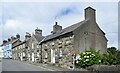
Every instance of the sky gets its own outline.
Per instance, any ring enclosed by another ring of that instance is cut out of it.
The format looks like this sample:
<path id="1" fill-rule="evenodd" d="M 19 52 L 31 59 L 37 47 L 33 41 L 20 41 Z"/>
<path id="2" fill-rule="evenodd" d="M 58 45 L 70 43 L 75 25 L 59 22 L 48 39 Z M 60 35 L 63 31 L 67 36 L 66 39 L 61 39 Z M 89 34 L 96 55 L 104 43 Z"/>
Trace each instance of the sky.
<path id="1" fill-rule="evenodd" d="M 34 31 L 37 27 L 43 30 L 43 32 L 42 32 L 44 36 L 49 35 L 52 30 L 52 28 L 55 23 L 56 20 L 60 26 L 61 25 L 64 28 L 69 26 L 73 24 L 81 21 L 84 20 L 84 9 L 90 6 L 91 7 L 95 9 L 96 9 L 96 20 L 99 26 L 106 34 L 106 36 L 108 40 L 108 47 L 113 47 L 111 46 L 118 47 L 118 3 L 116 2 L 16 2 L 12 1 L 14 2 L 1 2 L 0 5 L 0 35 L 2 35 L 0 39 L 0 43 L 2 43 L 2 39 L 7 39 L 11 37 L 11 36 L 15 36 L 18 32 L 21 36 L 21 40 L 25 40 L 24 39 L 25 32 L 29 32 L 29 33 L 33 34 Z M 6 1 L 8 0 L 4 0 Z"/>

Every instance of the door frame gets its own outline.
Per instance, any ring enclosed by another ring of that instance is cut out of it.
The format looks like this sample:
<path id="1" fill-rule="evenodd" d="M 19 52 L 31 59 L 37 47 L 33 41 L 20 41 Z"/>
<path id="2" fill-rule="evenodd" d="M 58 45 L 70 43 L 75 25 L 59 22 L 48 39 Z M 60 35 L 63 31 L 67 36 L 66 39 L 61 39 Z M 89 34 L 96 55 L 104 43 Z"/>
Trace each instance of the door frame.
<path id="1" fill-rule="evenodd" d="M 55 49 L 51 49 L 51 63 L 55 63 Z"/>

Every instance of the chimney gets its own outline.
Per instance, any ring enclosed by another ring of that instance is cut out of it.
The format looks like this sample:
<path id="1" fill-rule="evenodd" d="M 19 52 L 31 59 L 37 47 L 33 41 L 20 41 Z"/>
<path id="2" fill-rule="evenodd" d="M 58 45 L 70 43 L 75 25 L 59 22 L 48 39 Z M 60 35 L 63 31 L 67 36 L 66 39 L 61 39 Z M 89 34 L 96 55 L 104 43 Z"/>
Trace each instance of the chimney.
<path id="1" fill-rule="evenodd" d="M 26 32 L 25 36 L 25 40 L 29 39 L 31 36 L 31 34 L 27 32 Z"/>
<path id="2" fill-rule="evenodd" d="M 9 43 L 11 40 L 9 37 L 8 39 Z"/>
<path id="3" fill-rule="evenodd" d="M 7 43 L 7 40 L 3 40 L 3 45 Z"/>
<path id="4" fill-rule="evenodd" d="M 16 38 L 13 36 L 11 36 L 11 41 L 15 40 Z"/>
<path id="5" fill-rule="evenodd" d="M 62 30 L 62 26 L 58 25 L 58 22 L 55 22 L 55 25 L 53 27 L 53 31 L 50 33 L 54 33 L 53 34 Z"/>
<path id="6" fill-rule="evenodd" d="M 18 39 L 20 39 L 20 36 L 17 32 L 16 37 Z"/>
<path id="7" fill-rule="evenodd" d="M 85 10 L 85 20 L 88 19 L 92 21 L 96 21 L 96 16 L 95 12 L 96 10 L 90 7 L 87 7 Z"/>
<path id="8" fill-rule="evenodd" d="M 41 35 L 42 37 L 42 30 L 37 27 L 37 29 L 35 29 L 35 35 Z"/>

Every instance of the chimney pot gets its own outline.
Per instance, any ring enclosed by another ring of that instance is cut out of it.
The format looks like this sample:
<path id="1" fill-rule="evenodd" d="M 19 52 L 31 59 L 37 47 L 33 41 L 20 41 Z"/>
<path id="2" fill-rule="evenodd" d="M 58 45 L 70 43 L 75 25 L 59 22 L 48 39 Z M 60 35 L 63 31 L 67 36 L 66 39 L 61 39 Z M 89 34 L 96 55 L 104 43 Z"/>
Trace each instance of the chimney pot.
<path id="1" fill-rule="evenodd" d="M 3 40 L 3 45 L 7 43 L 7 40 Z"/>
<path id="2" fill-rule="evenodd" d="M 54 33 L 53 34 L 62 30 L 62 26 L 58 25 L 58 22 L 55 22 L 55 25 L 53 27 L 53 31 L 50 33 Z"/>
<path id="3" fill-rule="evenodd" d="M 37 29 L 35 29 L 35 35 L 41 35 L 42 37 L 42 30 L 37 27 Z"/>
<path id="4" fill-rule="evenodd" d="M 55 22 L 55 25 L 59 24 L 57 23 L 59 22 Z"/>
<path id="5" fill-rule="evenodd" d="M 9 39 L 8 37 L 8 41 L 11 41 L 10 37 Z"/>
<path id="6" fill-rule="evenodd" d="M 26 32 L 25 36 L 25 40 L 29 39 L 31 36 L 31 34 L 27 32 Z"/>
<path id="7" fill-rule="evenodd" d="M 19 39 L 20 39 L 20 36 L 17 32 L 16 38 Z"/>

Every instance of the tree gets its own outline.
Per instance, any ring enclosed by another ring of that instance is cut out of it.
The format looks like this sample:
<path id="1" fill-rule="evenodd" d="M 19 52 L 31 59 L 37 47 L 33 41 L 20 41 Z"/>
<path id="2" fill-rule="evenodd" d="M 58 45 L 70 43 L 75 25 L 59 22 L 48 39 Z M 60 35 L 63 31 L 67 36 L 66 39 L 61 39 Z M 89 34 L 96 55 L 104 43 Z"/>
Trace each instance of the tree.
<path id="1" fill-rule="evenodd" d="M 103 64 L 111 65 L 115 65 L 120 64 L 120 51 L 118 50 L 116 49 L 118 48 L 112 47 L 108 48 L 107 50 L 103 55 Z"/>
<path id="2" fill-rule="evenodd" d="M 117 48 L 115 47 L 111 47 L 107 49 L 107 52 L 114 54 L 117 52 Z"/>

